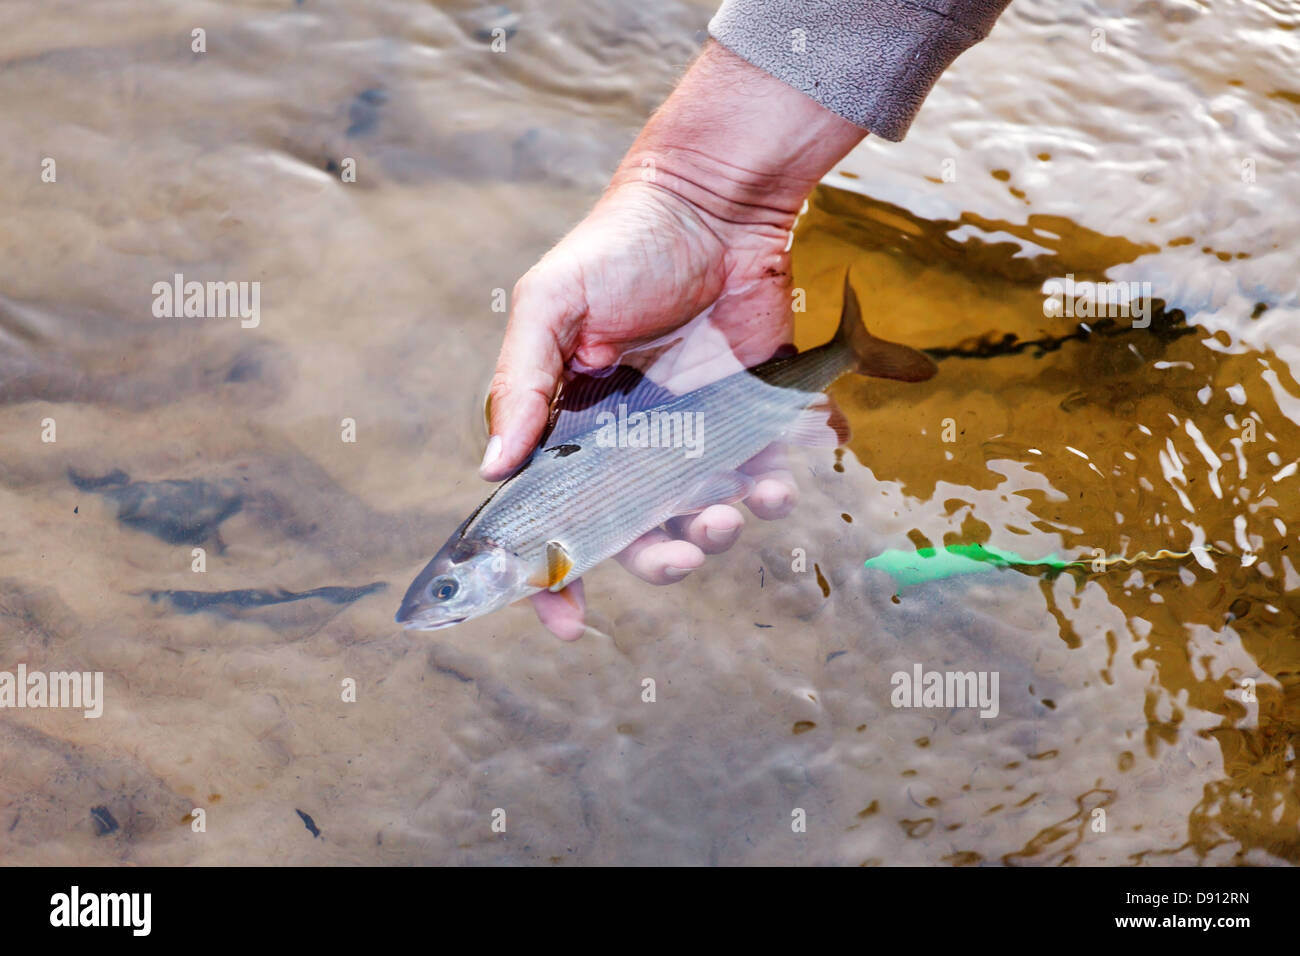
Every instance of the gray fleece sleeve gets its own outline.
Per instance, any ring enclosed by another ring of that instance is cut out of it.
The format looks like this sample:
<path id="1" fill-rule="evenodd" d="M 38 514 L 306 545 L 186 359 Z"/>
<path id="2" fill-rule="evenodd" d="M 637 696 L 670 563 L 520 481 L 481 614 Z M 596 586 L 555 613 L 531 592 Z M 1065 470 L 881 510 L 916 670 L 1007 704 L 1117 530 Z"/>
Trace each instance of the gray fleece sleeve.
<path id="1" fill-rule="evenodd" d="M 876 135 L 892 141 L 901 141 L 927 95 L 941 74 L 959 54 L 986 36 L 1009 0 L 763 0 L 725 0 L 709 24 L 710 35 L 728 50 L 805 94 L 833 112 Z"/>

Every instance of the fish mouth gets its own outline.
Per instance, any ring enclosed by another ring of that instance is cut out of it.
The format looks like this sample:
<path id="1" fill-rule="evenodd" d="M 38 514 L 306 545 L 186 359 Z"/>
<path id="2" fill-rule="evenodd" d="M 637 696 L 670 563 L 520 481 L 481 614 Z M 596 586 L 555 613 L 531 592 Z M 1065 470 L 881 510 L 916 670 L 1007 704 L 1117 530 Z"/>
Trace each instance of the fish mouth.
<path id="1" fill-rule="evenodd" d="M 464 617 L 441 621 L 430 621 L 419 618 L 405 619 L 399 617 L 396 622 L 402 624 L 404 630 L 414 630 L 429 631 L 441 629 L 461 623 L 468 618 Z"/>

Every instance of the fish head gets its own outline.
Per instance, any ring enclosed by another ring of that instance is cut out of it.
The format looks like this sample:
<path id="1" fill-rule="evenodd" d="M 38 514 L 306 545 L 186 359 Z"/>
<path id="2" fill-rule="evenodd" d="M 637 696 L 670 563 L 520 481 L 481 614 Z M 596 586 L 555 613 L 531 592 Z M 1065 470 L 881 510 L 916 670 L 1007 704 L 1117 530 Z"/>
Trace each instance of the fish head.
<path id="1" fill-rule="evenodd" d="M 449 542 L 418 575 L 407 590 L 395 620 L 407 629 L 435 630 L 495 611 L 536 590 L 526 584 L 527 570 L 521 558 L 502 548 L 480 542 L 467 548 L 463 542 Z"/>

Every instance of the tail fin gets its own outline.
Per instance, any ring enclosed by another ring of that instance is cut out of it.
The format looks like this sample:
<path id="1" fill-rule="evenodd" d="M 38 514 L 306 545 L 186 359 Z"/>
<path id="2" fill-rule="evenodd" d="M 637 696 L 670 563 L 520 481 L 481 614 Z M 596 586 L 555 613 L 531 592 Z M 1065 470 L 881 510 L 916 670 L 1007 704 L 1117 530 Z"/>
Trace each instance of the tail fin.
<path id="1" fill-rule="evenodd" d="M 856 359 L 855 373 L 862 375 L 911 382 L 928 381 L 937 371 L 937 367 L 929 357 L 911 347 L 878 339 L 871 334 L 863 323 L 859 303 L 846 271 L 843 310 L 834 341 L 847 347 Z"/>

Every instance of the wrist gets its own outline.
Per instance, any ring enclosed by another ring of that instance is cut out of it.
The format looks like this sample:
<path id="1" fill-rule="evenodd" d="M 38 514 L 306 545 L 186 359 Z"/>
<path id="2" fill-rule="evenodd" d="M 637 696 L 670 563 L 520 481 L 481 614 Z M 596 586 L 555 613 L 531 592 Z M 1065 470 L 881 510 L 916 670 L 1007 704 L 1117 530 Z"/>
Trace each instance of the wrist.
<path id="1" fill-rule="evenodd" d="M 820 179 L 865 136 L 866 132 L 711 40 L 669 98 L 650 120 L 614 174 L 612 187 L 639 180 L 666 189 L 721 222 L 789 230 L 805 199 Z"/>

